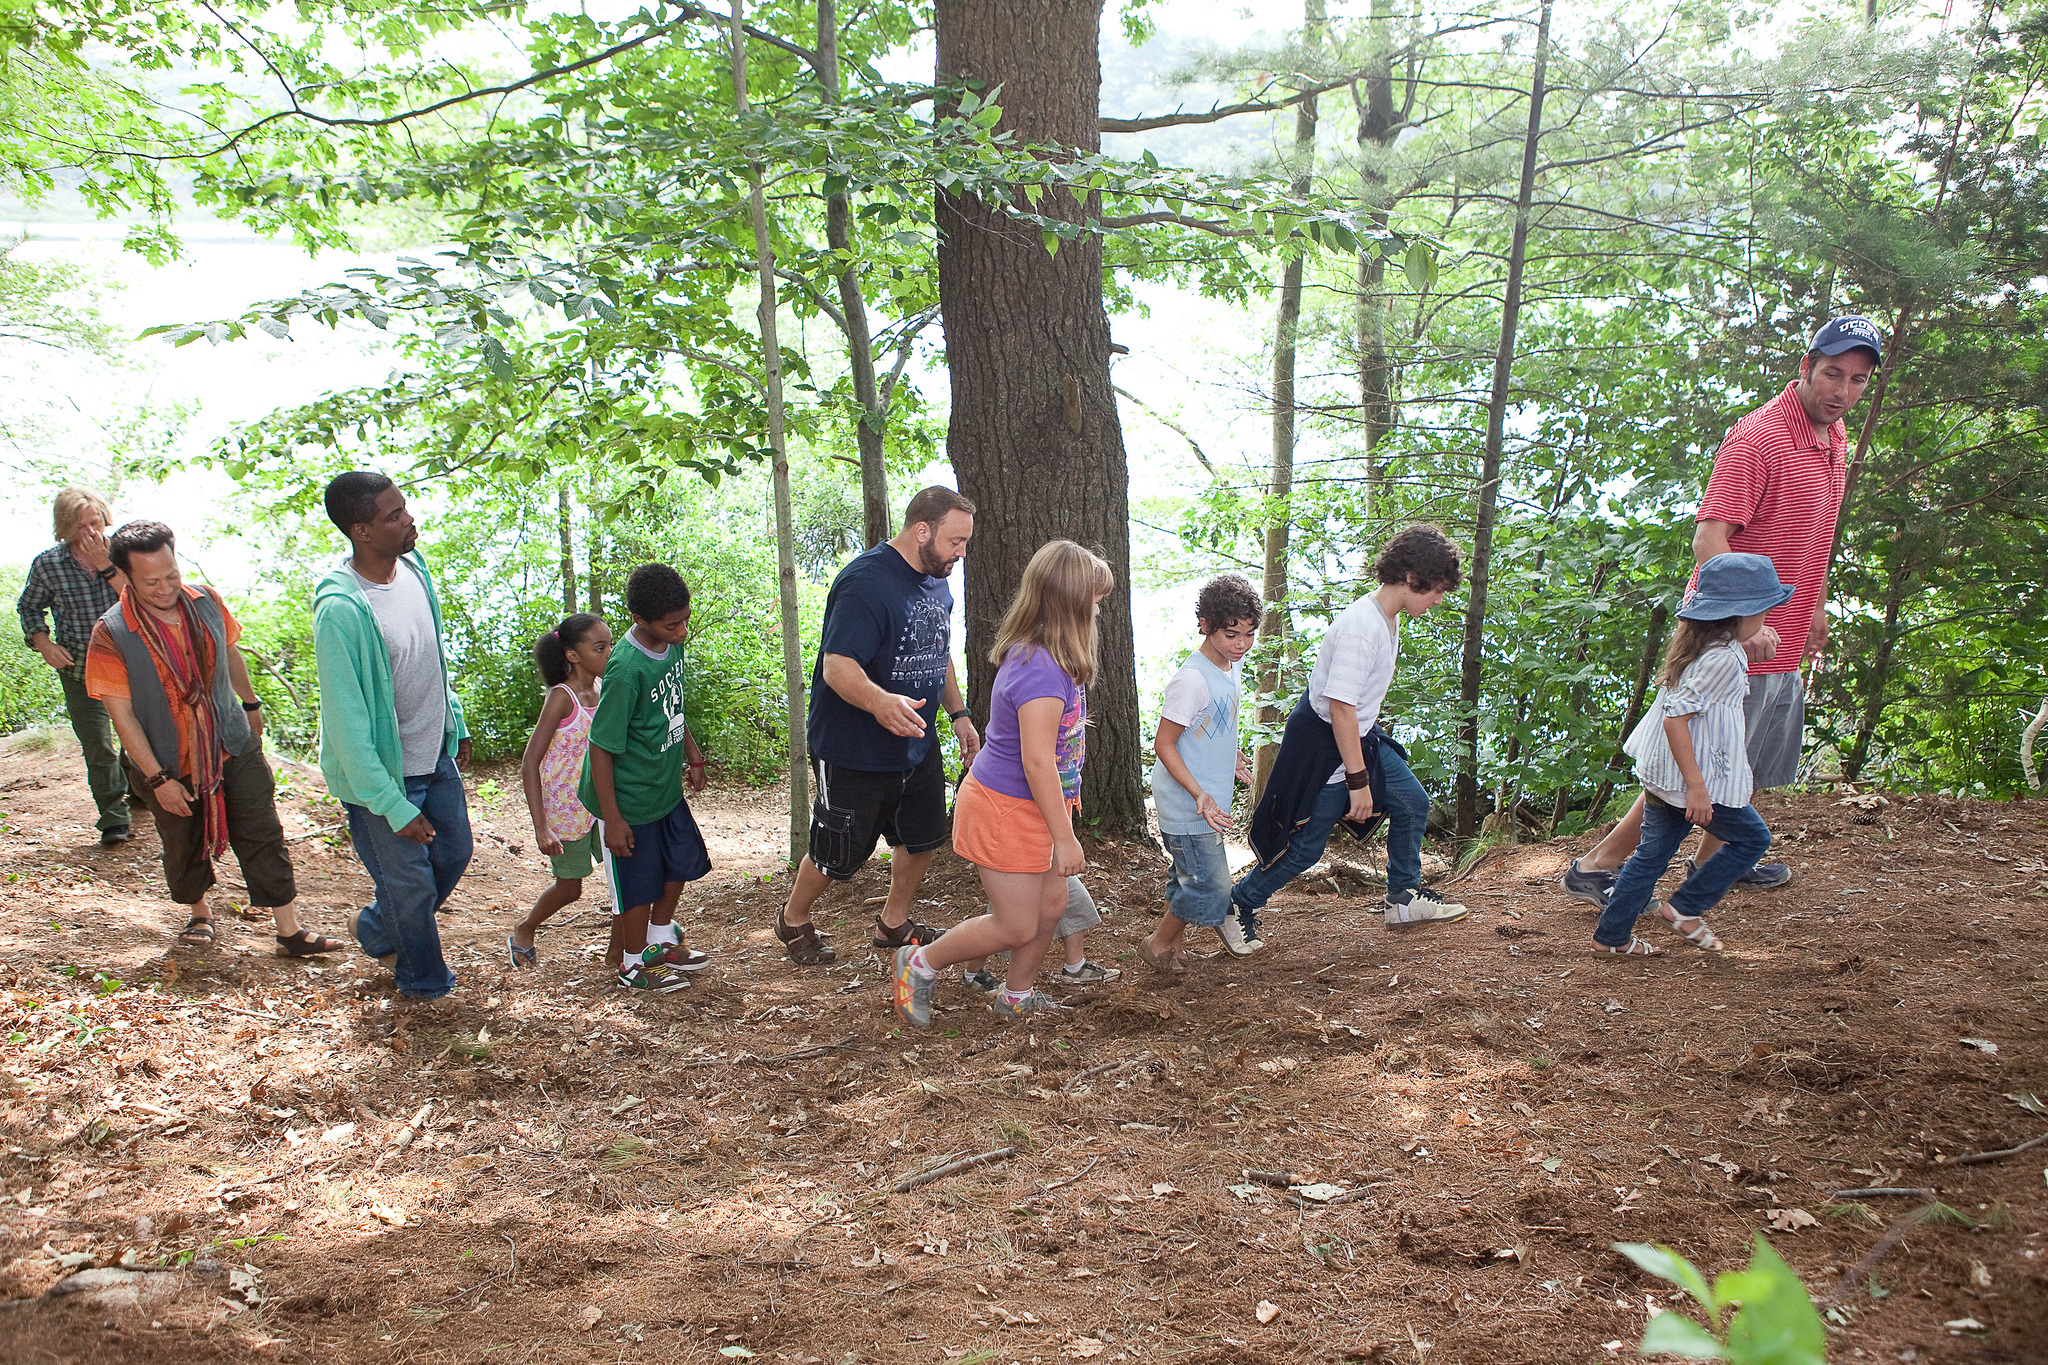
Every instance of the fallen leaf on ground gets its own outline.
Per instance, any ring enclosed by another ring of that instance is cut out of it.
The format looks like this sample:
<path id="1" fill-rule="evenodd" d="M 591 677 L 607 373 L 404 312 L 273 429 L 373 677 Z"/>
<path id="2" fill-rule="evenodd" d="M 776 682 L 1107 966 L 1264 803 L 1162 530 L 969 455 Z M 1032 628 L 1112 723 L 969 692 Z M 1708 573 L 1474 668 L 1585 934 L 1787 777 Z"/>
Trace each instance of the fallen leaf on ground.
<path id="1" fill-rule="evenodd" d="M 1985 1039 L 1965 1037 L 1959 1040 L 1962 1045 L 1973 1048 L 1989 1055 L 1996 1055 L 1999 1049 L 1996 1043 Z"/>
<path id="2" fill-rule="evenodd" d="M 1262 1324 L 1270 1324 L 1280 1313 L 1280 1306 L 1271 1302 L 1262 1300 L 1257 1306 L 1255 1312 L 1258 1321 Z"/>
<path id="3" fill-rule="evenodd" d="M 1106 1348 L 1104 1342 L 1095 1338 L 1083 1337 L 1068 1342 L 1063 1348 L 1063 1354 L 1069 1357 L 1079 1359 L 1091 1358 L 1101 1354 Z"/>
<path id="4" fill-rule="evenodd" d="M 2048 1116 L 2048 1104 L 2039 1099 L 2033 1092 L 2012 1092 L 2005 1095 L 2025 1111 L 2039 1115 Z"/>
<path id="5" fill-rule="evenodd" d="M 1817 1226 L 1819 1220 L 1802 1208 L 1770 1209 L 1767 1213 L 1770 1229 L 1787 1232 L 1795 1232 L 1806 1227 Z"/>
<path id="6" fill-rule="evenodd" d="M 1258 1063 L 1258 1069 L 1273 1075 L 1282 1075 L 1290 1073 L 1298 1069 L 1300 1063 L 1295 1059 L 1288 1057 L 1277 1057 Z"/>
<path id="7" fill-rule="evenodd" d="M 1151 1187 L 1154 1196 L 1163 1198 L 1183 1192 L 1177 1187 L 1165 1182 L 1156 1182 Z"/>
<path id="8" fill-rule="evenodd" d="M 403 1210 L 390 1205 L 380 1203 L 372 1205 L 370 1211 L 373 1217 L 395 1227 L 407 1227 L 407 1219 Z"/>
<path id="9" fill-rule="evenodd" d="M 1327 1202 L 1346 1192 L 1342 1187 L 1329 1183 L 1316 1183 L 1292 1187 L 1292 1192 L 1307 1200 L 1320 1203 Z"/>
<path id="10" fill-rule="evenodd" d="M 1953 1334 L 1959 1335 L 1965 1332 L 1982 1332 L 1988 1330 L 1985 1325 L 1970 1317 L 1966 1317 L 1944 1323 L 1945 1328 Z"/>
<path id="11" fill-rule="evenodd" d="M 1070 1280 L 1094 1277 L 1097 1273 L 1085 1267 L 1076 1267 L 1069 1271 L 1066 1278 Z"/>
<path id="12" fill-rule="evenodd" d="M 1973 1260 L 1971 1265 L 1970 1278 L 1974 1286 L 1981 1289 L 1990 1289 L 1993 1283 L 1991 1274 L 1983 1262 Z"/>
<path id="13" fill-rule="evenodd" d="M 594 1305 L 587 1305 L 579 1312 L 577 1320 L 582 1330 L 588 1331 L 602 1318 L 603 1312 L 601 1308 Z"/>

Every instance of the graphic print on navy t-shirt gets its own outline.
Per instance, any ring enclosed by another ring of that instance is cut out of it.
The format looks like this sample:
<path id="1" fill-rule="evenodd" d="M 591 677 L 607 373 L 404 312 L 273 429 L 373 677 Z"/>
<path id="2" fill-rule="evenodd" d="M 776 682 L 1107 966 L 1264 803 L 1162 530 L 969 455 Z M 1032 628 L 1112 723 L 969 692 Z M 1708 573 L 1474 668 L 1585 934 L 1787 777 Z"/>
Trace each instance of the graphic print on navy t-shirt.
<path id="1" fill-rule="evenodd" d="M 895 659 L 889 673 L 891 690 L 910 695 L 920 695 L 935 689 L 942 689 L 946 667 L 950 654 L 950 613 L 928 598 L 921 598 L 909 604 L 908 616 L 897 642 Z"/>
<path id="2" fill-rule="evenodd" d="M 939 727 L 944 726 L 943 693 L 949 655 L 953 597 L 945 580 L 924 575 L 890 544 L 885 543 L 854 557 L 836 577 L 828 594 L 818 657 L 812 675 L 807 741 L 812 757 L 836 766 L 871 772 L 908 772 L 925 760 Z M 823 659 L 828 654 L 853 660 L 873 683 L 890 693 L 923 702 L 916 712 L 925 722 L 923 734 L 909 738 L 889 733 L 869 712 L 846 701 L 823 680 Z"/>

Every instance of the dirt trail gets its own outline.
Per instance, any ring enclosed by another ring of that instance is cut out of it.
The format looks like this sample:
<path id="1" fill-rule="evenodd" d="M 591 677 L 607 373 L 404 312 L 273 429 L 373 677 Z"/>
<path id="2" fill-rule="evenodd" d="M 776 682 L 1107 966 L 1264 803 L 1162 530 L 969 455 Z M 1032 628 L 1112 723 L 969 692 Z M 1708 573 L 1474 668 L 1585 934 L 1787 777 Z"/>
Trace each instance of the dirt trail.
<path id="1" fill-rule="evenodd" d="M 1666 1241 L 1712 1273 L 1746 1261 L 1746 1240 L 1777 1219 L 1773 1241 L 1820 1299 L 1840 1294 L 1831 1360 L 2048 1361 L 2048 1145 L 1996 1163 L 1945 1167 L 1936 1158 L 2008 1147 L 2048 1130 L 2008 1095 L 2047 1094 L 2048 806 L 1899 798 L 1867 811 L 1820 793 L 1762 804 L 1798 877 L 1788 889 L 1734 895 L 1714 920 L 1730 951 L 1708 958 L 1649 928 L 1673 953 L 1654 960 L 1594 960 L 1588 911 L 1555 891 L 1554 875 L 1584 841 L 1498 849 L 1452 889 L 1477 909 L 1470 922 L 1395 938 L 1356 895 L 1283 895 L 1258 958 L 1205 960 L 1178 983 L 1147 976 L 1130 946 L 1151 927 L 1163 870 L 1149 849 L 1094 846 L 1089 880 L 1108 917 L 1092 952 L 1127 972 L 1056 1029 L 1007 1029 L 955 986 L 930 1036 L 900 1038 L 863 925 L 883 874 L 873 868 L 831 903 L 839 965 L 801 972 L 772 943 L 783 793 L 716 791 L 696 806 L 719 869 L 683 903 L 690 940 L 718 959 L 688 992 L 646 1000 L 606 987 L 596 896 L 542 938 L 542 970 L 514 979 L 504 965 L 504 928 L 545 881 L 509 771 L 479 803 L 478 860 L 442 927 L 463 986 L 453 1022 L 412 1027 L 389 1008 L 390 976 L 354 954 L 311 965 L 274 959 L 267 925 L 232 923 L 210 952 L 177 951 L 146 821 L 127 850 L 99 852 L 74 749 L 0 751 L 0 1301 L 0 1359 L 407 1361 L 983 1362 L 1372 1360 L 1548 1363 L 1630 1359 L 1650 1308 L 1680 1304 L 1606 1248 L 1614 1240 Z M 309 924 L 335 935 L 368 888 L 313 772 L 293 768 L 285 805 Z M 1844 1208 L 1829 1190 L 1929 1185 L 1966 1220 L 1912 1228 L 1858 1285 L 1837 1279 L 1922 1201 L 1878 1196 Z M 943 854 L 919 915 L 945 924 L 976 909 L 972 870 Z M 1247 1168 L 1290 1172 L 1358 1195 L 1324 1207 L 1244 1179 Z M 894 1195 L 896 1178 L 1005 1145 L 1017 1155 Z M 431 1101 L 423 1131 L 402 1151 L 392 1140 Z M 197 1267 L 122 1276 L 122 1263 Z"/>

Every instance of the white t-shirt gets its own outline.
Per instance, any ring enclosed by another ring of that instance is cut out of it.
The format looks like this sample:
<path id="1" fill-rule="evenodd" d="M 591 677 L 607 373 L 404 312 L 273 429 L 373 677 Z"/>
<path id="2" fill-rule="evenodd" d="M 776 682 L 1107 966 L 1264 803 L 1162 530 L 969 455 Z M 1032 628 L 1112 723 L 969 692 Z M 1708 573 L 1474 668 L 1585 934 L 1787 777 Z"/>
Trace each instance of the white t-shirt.
<path id="1" fill-rule="evenodd" d="M 447 684 L 430 605 L 418 570 L 402 558 L 390 584 L 377 584 L 349 568 L 370 604 L 386 646 L 391 672 L 405 777 L 433 774 L 444 752 L 448 719 Z"/>
<path id="2" fill-rule="evenodd" d="M 1308 696 L 1312 709 L 1322 719 L 1329 722 L 1332 699 L 1354 706 L 1361 739 L 1376 722 L 1392 677 L 1399 650 L 1398 630 L 1371 593 L 1357 600 L 1339 614 L 1326 632 L 1310 677 Z M 1345 770 L 1341 762 L 1328 782 L 1344 781 Z"/>

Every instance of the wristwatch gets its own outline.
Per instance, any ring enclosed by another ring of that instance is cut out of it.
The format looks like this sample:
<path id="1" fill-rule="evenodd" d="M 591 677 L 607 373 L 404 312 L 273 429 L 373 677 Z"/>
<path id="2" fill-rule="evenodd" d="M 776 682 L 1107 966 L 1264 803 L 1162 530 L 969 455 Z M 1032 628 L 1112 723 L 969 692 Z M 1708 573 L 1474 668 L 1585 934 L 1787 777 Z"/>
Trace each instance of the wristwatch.
<path id="1" fill-rule="evenodd" d="M 117 571 L 116 567 L 111 564 L 103 569 L 95 571 L 96 577 L 104 581 L 110 581 Z"/>
<path id="2" fill-rule="evenodd" d="M 149 789 L 155 790 L 174 778 L 169 768 L 160 768 L 155 774 L 145 779 L 145 784 Z"/>
<path id="3" fill-rule="evenodd" d="M 260 700 L 254 701 L 245 701 L 241 703 L 242 709 L 246 712 L 255 712 L 261 708 L 262 704 Z"/>
<path id="4" fill-rule="evenodd" d="M 956 722 L 971 715 L 970 709 L 966 708 L 948 713 L 950 722 Z"/>

